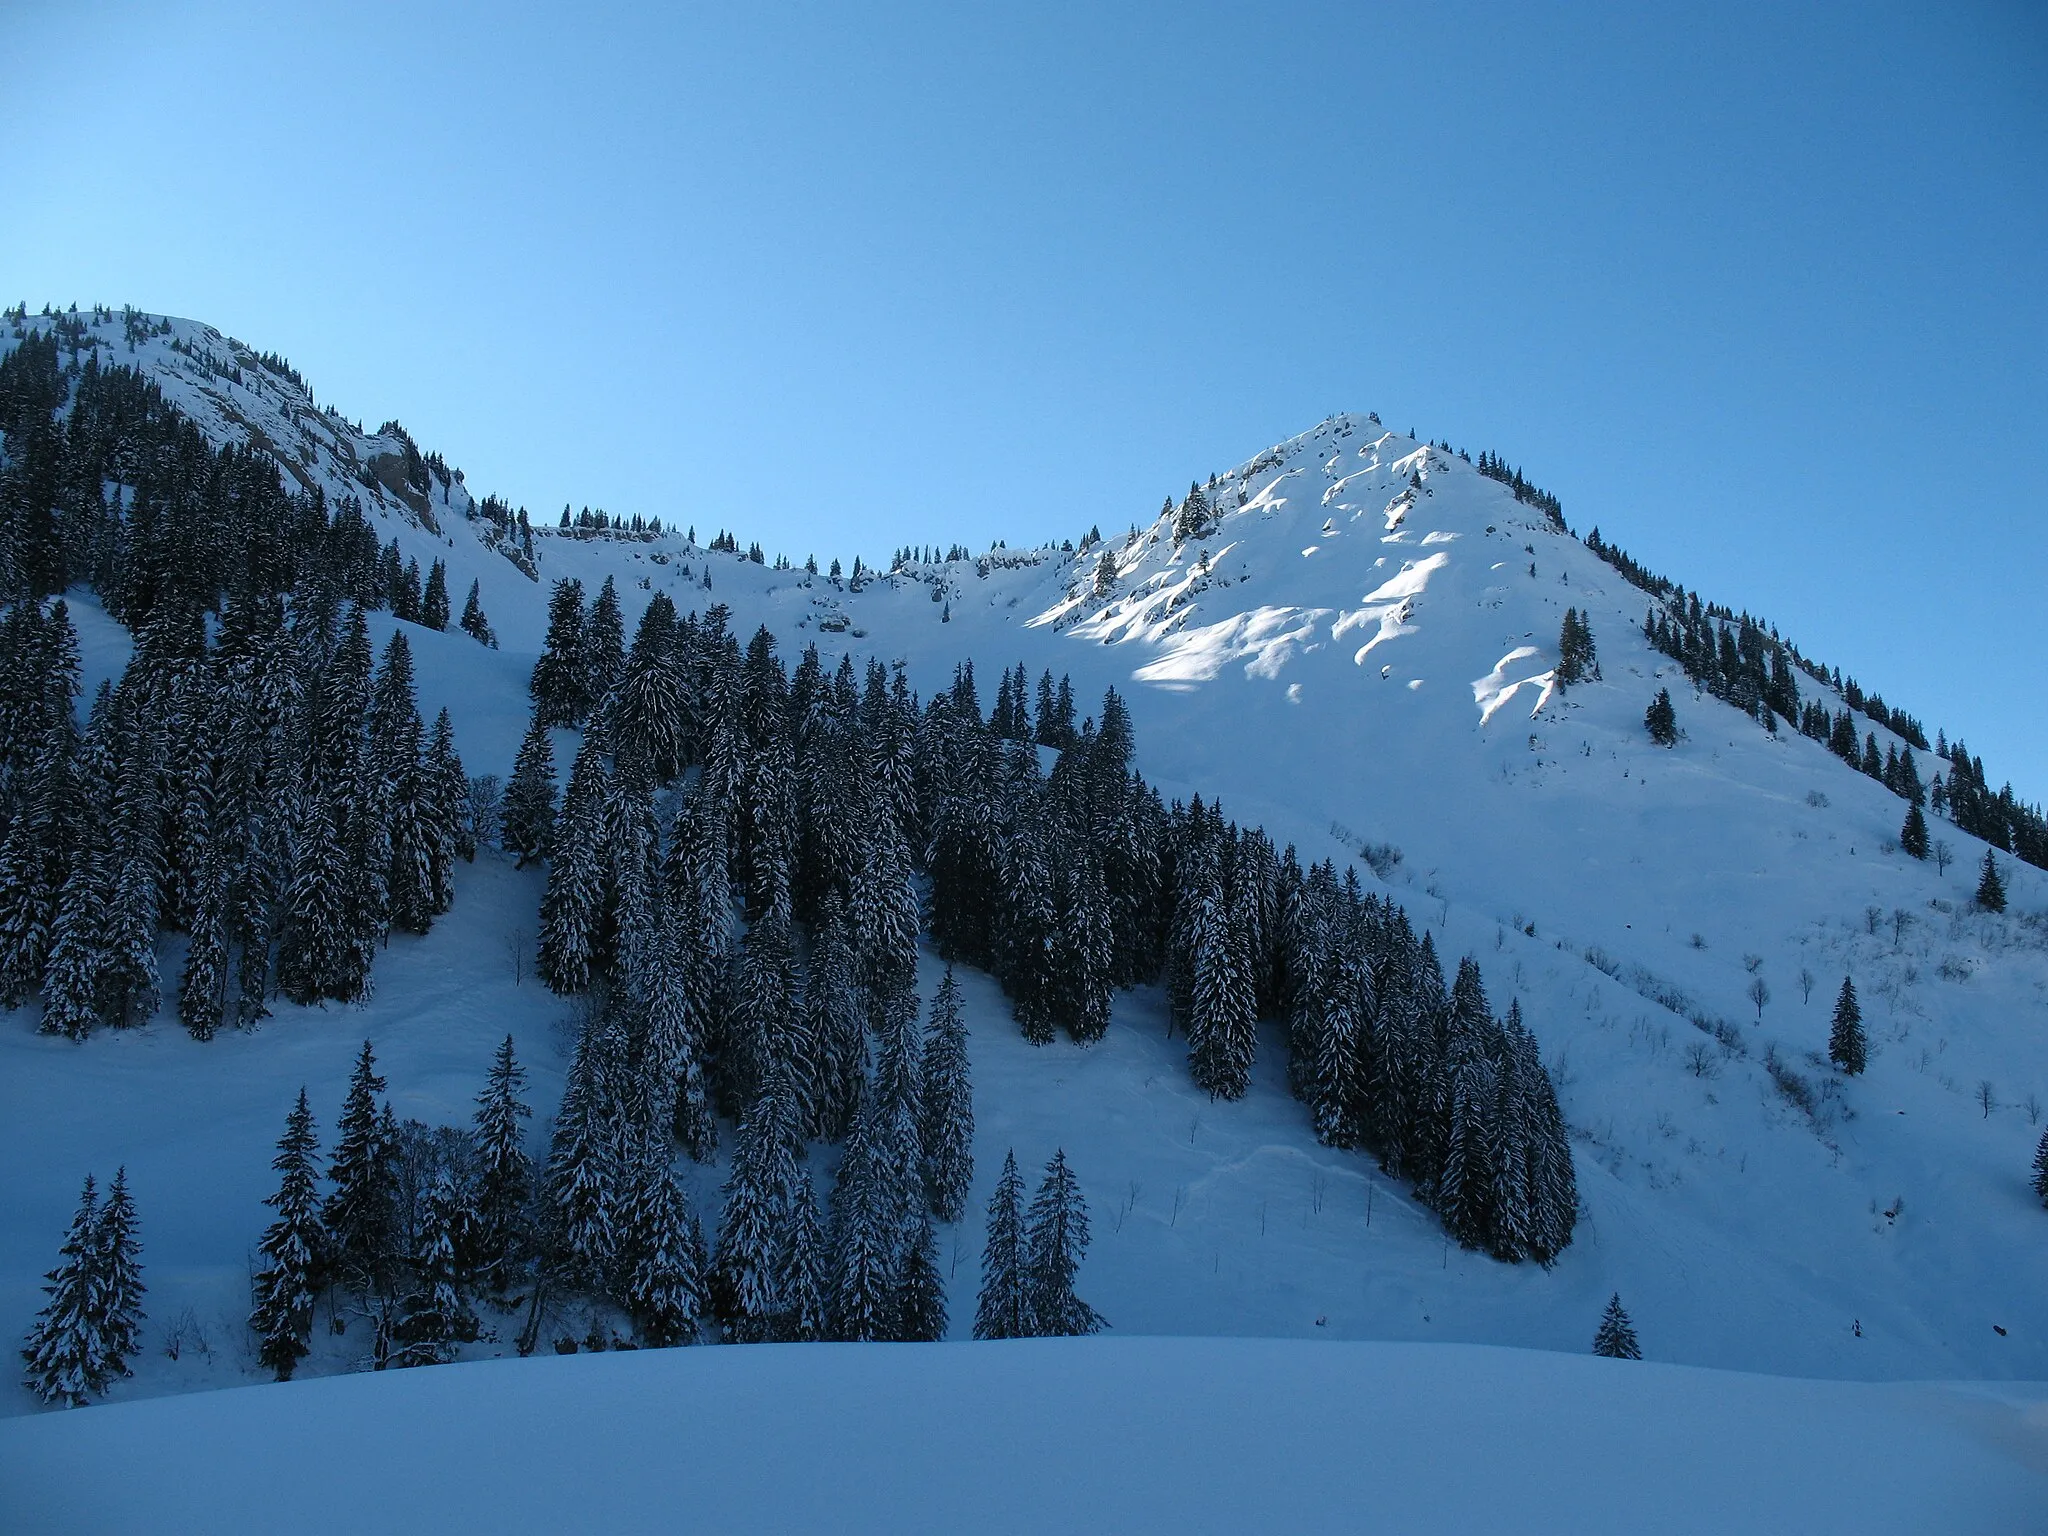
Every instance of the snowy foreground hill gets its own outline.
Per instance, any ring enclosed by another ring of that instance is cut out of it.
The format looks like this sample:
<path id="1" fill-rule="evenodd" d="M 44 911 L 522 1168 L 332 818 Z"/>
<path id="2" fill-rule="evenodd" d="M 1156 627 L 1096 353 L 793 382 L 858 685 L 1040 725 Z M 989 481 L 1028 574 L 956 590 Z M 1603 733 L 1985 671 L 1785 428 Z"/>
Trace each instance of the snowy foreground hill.
<path id="1" fill-rule="evenodd" d="M 1139 771 L 1169 799 L 1220 798 L 1228 815 L 1398 901 L 1448 964 L 1476 956 L 1496 1010 L 1518 1003 L 1556 1083 L 1575 1152 L 1581 1214 L 1574 1243 L 1549 1270 L 1468 1253 L 1365 1154 L 1321 1146 L 1288 1086 L 1281 1027 L 1262 1024 L 1250 1094 L 1233 1104 L 1196 1088 L 1157 987 L 1120 992 L 1100 1043 L 1025 1043 L 992 979 L 963 971 L 978 1136 L 968 1222 L 940 1234 L 955 1339 L 973 1316 L 984 1207 L 1007 1148 L 1033 1168 L 1064 1147 L 1096 1227 L 1080 1290 L 1113 1324 L 1113 1339 L 981 1348 L 776 1347 L 534 1361 L 306 1383 L 361 1363 L 356 1340 L 319 1339 L 295 1386 L 144 1405 L 121 1400 L 263 1381 L 244 1322 L 276 1135 L 300 1085 L 330 1131 L 356 1050 L 371 1038 L 400 1117 L 465 1124 L 497 1040 L 514 1035 L 542 1124 L 560 1095 L 574 1009 L 533 980 L 532 949 L 544 874 L 489 849 L 457 870 L 454 908 L 424 938 L 392 937 L 364 1005 L 301 1009 L 280 1000 L 260 1029 L 194 1042 L 174 1014 L 77 1043 L 40 1036 L 33 1003 L 0 1030 L 0 1323 L 26 1329 L 84 1174 L 125 1166 L 142 1219 L 149 1339 L 111 1409 L 0 1425 L 7 1493 L 54 1530 L 55 1469 L 124 1464 L 135 1496 L 105 1488 L 74 1528 L 258 1529 L 263 1486 L 213 1460 L 166 1460 L 167 1443 L 263 1462 L 337 1528 L 371 1528 L 433 1480 L 342 1488 L 338 1462 L 295 1451 L 343 1433 L 382 1436 L 397 1461 L 450 1435 L 506 1470 L 468 1481 L 507 1499 L 503 1528 L 544 1528 L 549 1501 L 599 1489 L 621 1501 L 613 1529 L 657 1522 L 654 1485 L 600 1467 L 695 1396 L 684 1460 L 707 1471 L 686 1500 L 803 1525 L 811 1480 L 785 1477 L 789 1401 L 843 1403 L 844 1437 L 808 1413 L 795 1447 L 852 1465 L 889 1422 L 923 1426 L 875 1453 L 930 1509 L 892 1525 L 1005 1524 L 971 1502 L 985 1485 L 1071 1501 L 1010 1524 L 1339 1525 L 1379 1509 L 1390 1522 L 1584 1529 L 2017 1529 L 2039 1519 L 2048 1434 L 2036 1388 L 1850 1387 L 1846 1382 L 2048 1381 L 2047 1216 L 2027 1182 L 2048 1084 L 2048 875 L 2001 854 L 2008 909 L 1972 906 L 1983 843 L 1930 815 L 1947 867 L 1898 851 L 1904 801 L 1818 744 L 1697 692 L 1642 633 L 1647 597 L 1583 544 L 1459 457 L 1356 416 L 1335 417 L 1204 485 L 1214 518 L 1177 539 L 1174 513 L 1099 505 L 1048 475 L 1042 496 L 1080 545 L 904 562 L 857 582 L 705 547 L 715 521 L 749 539 L 745 508 L 659 508 L 660 536 L 533 527 L 529 542 L 398 432 L 366 435 L 208 326 L 80 316 L 82 353 L 147 371 L 213 440 L 272 452 L 295 486 L 359 499 L 377 537 L 480 597 L 501 648 L 372 614 L 373 641 L 407 630 L 425 716 L 448 707 L 468 772 L 510 774 L 555 580 L 615 581 L 628 635 L 657 591 L 684 613 L 723 603 L 741 640 L 766 625 L 783 654 L 897 661 L 927 699 L 971 659 L 988 697 L 1006 667 L 1070 676 L 1085 713 L 1113 686 L 1130 705 Z M 1845 975 L 1863 999 L 1870 1069 L 1845 1081 L 1826 1064 L 1830 1007 Z M 128 660 L 128 632 L 74 588 L 87 695 Z M 1579 1360 L 1613 1291 L 1625 1296 L 1651 1367 Z M 1556 686 L 1566 608 L 1584 614 L 1598 645 L 1599 677 Z M 1066 1485 L 1031 1451 L 1052 1425 L 1099 1460 Z M 1212 1480 L 1224 1455 L 1266 1469 L 1256 1510 Z M 709 1226 L 727 1164 L 678 1167 Z M 1656 690 L 1670 689 L 1682 738 L 1656 747 L 1642 721 Z M 527 1451 L 556 1468 L 528 1505 Z M 1839 711 L 1843 699 L 1802 674 L 1800 696 Z M 917 989 L 928 1000 L 943 967 L 925 952 Z M 1907 743 L 1858 715 L 1882 751 Z M 163 942 L 168 995 L 183 940 Z"/>
<path id="2" fill-rule="evenodd" d="M 479 1364 L 147 1402 L 18 1422 L 0 1440 L 0 1499 L 20 1530 L 68 1536 L 137 1531 L 172 1533 L 446 1531 L 631 1533 L 684 1530 L 985 1531 L 1510 1531 L 1579 1536 L 1786 1531 L 1807 1535 L 2039 1530 L 2048 1470 L 2040 1451 L 2048 1400 L 2034 1389 L 1797 1381 L 1481 1347 L 1211 1339 L 1097 1339 L 970 1345 L 778 1345 Z"/>

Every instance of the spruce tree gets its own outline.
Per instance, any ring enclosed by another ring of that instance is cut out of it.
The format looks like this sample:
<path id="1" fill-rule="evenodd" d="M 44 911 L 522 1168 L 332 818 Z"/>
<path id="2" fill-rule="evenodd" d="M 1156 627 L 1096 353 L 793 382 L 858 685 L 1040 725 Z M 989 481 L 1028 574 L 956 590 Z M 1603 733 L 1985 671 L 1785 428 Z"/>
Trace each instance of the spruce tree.
<path id="1" fill-rule="evenodd" d="M 1678 735 L 1674 709 L 1667 689 L 1661 687 L 1645 713 L 1645 725 L 1653 744 L 1668 748 L 1675 745 Z"/>
<path id="2" fill-rule="evenodd" d="M 542 726 L 576 726 L 582 724 L 592 707 L 584 649 L 586 623 L 581 582 L 572 578 L 558 581 L 552 590 L 549 607 L 549 623 L 542 654 L 536 662 L 530 684 L 536 723 Z"/>
<path id="3" fill-rule="evenodd" d="M 781 1342 L 815 1342 L 831 1337 L 832 1258 L 825 1235 L 814 1185 L 807 1171 L 800 1171 L 781 1251 L 778 1287 L 781 1304 L 773 1334 Z"/>
<path id="4" fill-rule="evenodd" d="M 591 607 L 584 635 L 585 688 L 592 709 L 602 704 L 617 684 L 623 672 L 625 657 L 623 623 L 614 580 L 608 575 Z"/>
<path id="5" fill-rule="evenodd" d="M 1859 1075 L 1866 1069 L 1866 1038 L 1862 1027 L 1860 1007 L 1850 978 L 1845 977 L 1834 1011 L 1829 1046 L 1830 1059 L 1847 1075 Z"/>
<path id="6" fill-rule="evenodd" d="M 1899 835 L 1900 848 L 1910 856 L 1920 860 L 1927 859 L 1930 850 L 1929 833 L 1924 815 L 1918 803 L 1910 804 Z"/>
<path id="7" fill-rule="evenodd" d="M 104 909 L 98 860 L 87 851 L 77 855 L 59 893 L 46 970 L 42 982 L 42 1032 L 76 1040 L 85 1038 L 99 1022 L 100 975 L 106 964 Z"/>
<path id="8" fill-rule="evenodd" d="M 525 1149 L 523 1123 L 532 1113 L 521 1097 L 526 1075 L 516 1059 L 513 1037 L 508 1034 L 497 1050 L 483 1092 L 478 1096 L 474 1127 L 477 1234 L 476 1269 L 487 1284 L 508 1289 L 515 1265 L 523 1260 L 529 1247 L 528 1213 L 533 1191 L 533 1167 Z"/>
<path id="9" fill-rule="evenodd" d="M 2048 1130 L 2044 1130 L 2034 1157 L 2032 1188 L 2044 1205 L 2048 1207 Z"/>
<path id="10" fill-rule="evenodd" d="M 476 837 L 479 829 L 473 824 L 470 807 L 470 783 L 455 746 L 452 721 L 448 709 L 440 709 L 430 732 L 423 765 L 426 773 L 428 812 L 432 836 L 430 869 L 434 916 L 447 912 L 453 905 L 453 860 L 457 857 L 472 863 L 477 853 Z"/>
<path id="11" fill-rule="evenodd" d="M 724 1211 L 712 1267 L 710 1292 L 715 1310 L 736 1342 L 758 1342 L 769 1336 L 785 1306 L 780 1284 L 786 1229 L 801 1176 L 793 1105 L 787 1079 L 779 1063 L 771 1061 L 756 1098 L 736 1131 L 734 1154 L 724 1192 Z"/>
<path id="12" fill-rule="evenodd" d="M 392 1365 L 409 1366 L 445 1363 L 454 1360 L 458 1345 L 478 1337 L 478 1322 L 463 1292 L 457 1238 L 464 1219 L 462 1199 L 448 1168 L 438 1169 L 424 1201 L 410 1259 L 410 1282 L 399 1308 L 393 1332 L 398 1347 L 391 1359 Z"/>
<path id="13" fill-rule="evenodd" d="M 375 1097 L 386 1089 L 385 1079 L 376 1073 L 372 1044 L 366 1040 L 356 1062 L 337 1130 L 338 1139 L 328 1175 L 332 1188 L 320 1211 L 326 1235 L 326 1253 L 334 1280 L 359 1294 L 380 1288 L 387 1274 L 396 1228 L 391 1176 L 392 1149 L 387 1144 Z"/>
<path id="14" fill-rule="evenodd" d="M 925 1165 L 925 1196 L 931 1214 L 947 1224 L 960 1220 L 973 1176 L 974 1119 L 965 1032 L 958 987 L 949 966 L 931 1004 L 922 1064 L 921 1139 Z"/>
<path id="15" fill-rule="evenodd" d="M 1004 1166 L 988 1206 L 986 1235 L 973 1338 L 983 1340 L 1029 1337 L 1034 1334 L 1023 1212 L 1024 1187 L 1012 1150 L 1006 1153 Z"/>
<path id="16" fill-rule="evenodd" d="M 505 795 L 501 826 L 502 847 L 516 855 L 515 868 L 523 867 L 530 860 L 547 856 L 552 848 L 556 815 L 555 767 L 549 731 L 538 708 L 520 747 Z"/>
<path id="17" fill-rule="evenodd" d="M 1046 1176 L 1031 1204 L 1025 1235 L 1027 1307 L 1034 1333 L 1043 1336 L 1076 1336 L 1096 1333 L 1107 1325 L 1102 1317 L 1074 1293 L 1074 1282 L 1091 1237 L 1085 1201 L 1061 1149 L 1047 1166 Z"/>
<path id="18" fill-rule="evenodd" d="M 886 1341 L 897 1337 L 900 1327 L 903 1215 L 899 1185 L 905 1171 L 893 1162 L 888 1142 L 887 1109 L 872 1094 L 862 1101 L 833 1192 L 833 1337 L 846 1342 Z"/>
<path id="19" fill-rule="evenodd" d="M 480 581 L 473 580 L 459 622 L 462 631 L 489 648 L 497 649 L 498 641 L 480 602 Z"/>
<path id="20" fill-rule="evenodd" d="M 444 562 L 437 559 L 432 562 L 422 595 L 420 621 L 424 627 L 436 631 L 445 631 L 450 617 L 450 603 Z"/>
<path id="21" fill-rule="evenodd" d="M 694 1341 L 703 1304 L 703 1280 L 691 1239 L 691 1214 L 670 1166 L 664 1137 L 652 1140 L 635 1170 L 622 1218 L 621 1248 L 622 1294 L 619 1300 L 632 1318 L 641 1344 L 651 1347 L 669 1347 Z"/>
<path id="22" fill-rule="evenodd" d="M 350 894 L 351 874 L 337 826 L 336 801 L 317 793 L 307 798 L 303 821 L 293 842 L 294 866 L 283 904 L 283 928 L 277 962 L 277 985 L 290 1000 L 305 1007 L 326 998 L 350 1002 L 362 994 L 368 978 L 360 971 Z"/>
<path id="23" fill-rule="evenodd" d="M 141 1279 L 135 1208 L 127 1186 L 124 1167 L 118 1170 L 100 1214 L 96 1236 L 98 1247 L 96 1265 L 102 1298 L 104 1362 L 107 1378 L 131 1375 L 127 1361 L 141 1349 L 140 1330 L 144 1315 L 141 1304 L 145 1289 Z"/>
<path id="24" fill-rule="evenodd" d="M 2007 906 L 2007 898 L 2002 878 L 1999 873 L 1994 855 L 1988 848 L 1981 867 L 1980 879 L 1975 895 L 1976 902 L 1981 910 L 2001 914 Z"/>
<path id="25" fill-rule="evenodd" d="M 945 1338 L 948 1322 L 944 1279 L 939 1269 L 936 1236 L 929 1217 L 922 1217 L 907 1245 L 902 1266 L 898 1312 L 898 1338 L 904 1342 L 939 1342 Z"/>
<path id="26" fill-rule="evenodd" d="M 1247 952 L 1245 925 L 1240 914 L 1228 905 L 1221 886 L 1211 889 L 1198 916 L 1194 935 L 1193 978 L 1189 1017 L 1189 1059 L 1195 1082 L 1214 1097 L 1237 1100 L 1247 1093 L 1256 1041 L 1256 995 Z"/>
<path id="27" fill-rule="evenodd" d="M 99 1209 L 94 1179 L 88 1174 L 79 1205 L 63 1243 L 58 1266 L 46 1274 L 45 1294 L 51 1299 L 38 1314 L 21 1352 L 28 1369 L 23 1383 L 44 1402 L 82 1406 L 105 1391 L 108 1381 L 105 1321 L 105 1292 L 99 1267 Z"/>
<path id="28" fill-rule="evenodd" d="M 196 1040 L 209 1040 L 221 1024 L 225 1011 L 228 980 L 228 880 L 212 849 L 203 856 L 195 906 L 189 922 L 189 942 L 179 990 L 178 1007 L 180 1021 Z"/>
<path id="29" fill-rule="evenodd" d="M 828 891 L 813 931 L 804 988 L 805 1029 L 816 1059 L 812 1136 L 837 1141 L 848 1133 L 863 1090 L 868 1059 L 866 1006 L 854 976 L 854 957 L 838 891 Z"/>
<path id="30" fill-rule="evenodd" d="M 254 1278 L 250 1328 L 259 1340 L 259 1361 L 282 1381 L 289 1381 L 299 1360 L 308 1352 L 324 1240 L 318 1213 L 315 1158 L 318 1142 L 306 1092 L 302 1087 L 271 1166 L 281 1175 L 279 1189 L 264 1201 L 279 1213 L 260 1239 L 259 1250 L 265 1262 Z"/>
<path id="31" fill-rule="evenodd" d="M 1615 1292 L 1605 1308 L 1591 1350 L 1597 1356 L 1616 1359 L 1638 1360 L 1642 1358 L 1638 1341 L 1630 1319 Z"/>
<path id="32" fill-rule="evenodd" d="M 602 1291 L 614 1272 L 625 1189 L 620 1140 L 622 1109 L 616 1059 L 620 1042 L 614 1023 L 592 1012 L 582 1031 L 556 1118 L 545 1175 L 547 1269 L 553 1278 L 572 1288 L 594 1293 Z"/>

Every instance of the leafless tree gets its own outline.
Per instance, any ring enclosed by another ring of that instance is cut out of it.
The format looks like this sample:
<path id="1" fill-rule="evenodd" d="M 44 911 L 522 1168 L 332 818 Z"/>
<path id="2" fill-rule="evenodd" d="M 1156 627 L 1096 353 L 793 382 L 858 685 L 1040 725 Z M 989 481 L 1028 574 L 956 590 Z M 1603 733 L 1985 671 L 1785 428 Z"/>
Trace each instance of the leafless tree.
<path id="1" fill-rule="evenodd" d="M 1768 986 L 1761 974 L 1753 977 L 1745 993 L 1755 1008 L 1759 1023 L 1765 1006 L 1770 1000 L 1771 994 Z"/>

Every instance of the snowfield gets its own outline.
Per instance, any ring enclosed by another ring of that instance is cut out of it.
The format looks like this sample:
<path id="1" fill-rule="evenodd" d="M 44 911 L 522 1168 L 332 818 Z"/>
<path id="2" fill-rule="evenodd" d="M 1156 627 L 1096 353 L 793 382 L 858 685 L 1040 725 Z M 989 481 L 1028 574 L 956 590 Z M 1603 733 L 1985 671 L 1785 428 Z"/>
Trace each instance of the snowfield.
<path id="1" fill-rule="evenodd" d="M 2048 1396 L 2013 1389 L 1802 1382 L 1494 1348 L 1200 1339 L 1092 1340 L 932 1346 L 765 1345 L 482 1364 L 256 1388 L 16 1421 L 0 1439 L 0 1512 L 14 1529 L 66 1536 L 142 1531 L 231 1536 L 253 1533 L 668 1531 L 1487 1531 L 1629 1536 L 1771 1530 L 1852 1536 L 2041 1530 L 2048 1501 Z"/>
<path id="2" fill-rule="evenodd" d="M 1044 475 L 1044 522 L 1108 535 L 1094 550 L 1006 550 L 849 584 L 707 551 L 681 536 L 575 538 L 536 526 L 537 584 L 487 543 L 459 479 L 422 514 L 354 474 L 392 446 L 319 414 L 295 384 L 250 365 L 236 385 L 153 337 L 127 352 L 115 318 L 102 361 L 143 365 L 221 441 L 269 441 L 301 482 L 361 496 L 381 536 L 480 594 L 503 650 L 410 626 L 423 714 L 449 707 L 468 772 L 510 774 L 553 580 L 615 578 L 629 631 L 657 589 L 686 611 L 726 603 L 739 636 L 769 626 L 783 654 L 898 658 L 926 698 L 971 657 L 987 701 L 1004 666 L 1071 674 L 1084 710 L 1114 685 L 1131 706 L 1139 769 L 1169 797 L 1222 796 L 1225 813 L 1393 895 L 1447 960 L 1476 955 L 1496 1011 L 1519 999 L 1571 1121 L 1584 1212 L 1575 1243 L 1549 1272 L 1462 1252 L 1365 1157 L 1320 1146 L 1285 1086 L 1284 1045 L 1265 1025 L 1249 1097 L 1217 1104 L 1195 1089 L 1156 988 L 1122 994 L 1100 1045 L 1027 1045 L 989 978 L 963 974 L 975 1094 L 977 1175 L 966 1224 L 941 1235 L 956 1340 L 972 1320 L 984 1206 L 1007 1148 L 1030 1170 L 1064 1146 L 1088 1196 L 1096 1234 L 1079 1289 L 1115 1326 L 1110 1339 L 981 1347 L 754 1347 L 470 1365 L 151 1403 L 119 1401 L 262 1380 L 243 1321 L 274 1143 L 302 1083 L 328 1143 L 355 1050 L 372 1039 L 398 1115 L 465 1125 L 495 1043 L 510 1031 L 532 1076 L 536 1150 L 560 1089 L 574 1009 L 532 979 L 539 874 L 490 851 L 458 871 L 456 907 L 425 938 L 393 937 L 362 1008 L 277 1009 L 260 1031 L 195 1044 L 174 1019 L 76 1045 L 36 1035 L 33 1008 L 0 1019 L 0 1325 L 23 1332 L 85 1175 L 126 1167 L 141 1215 L 150 1345 L 111 1408 L 0 1424 L 0 1525 L 26 1530 L 374 1528 L 648 1529 L 743 1519 L 756 1528 L 840 1526 L 850 1497 L 875 1529 L 1129 1528 L 2027 1530 L 2048 1522 L 2048 1382 L 2047 1215 L 2026 1182 L 2048 1087 L 2048 874 L 2006 859 L 2007 913 L 1970 908 L 1982 843 L 1931 817 L 1955 858 L 1944 874 L 1895 850 L 1904 802 L 1811 743 L 1698 694 L 1642 637 L 1643 593 L 1472 466 L 1357 415 L 1334 418 L 1217 479 L 1215 533 L 1179 544 L 1145 509 L 1101 506 Z M 1870 1070 L 1844 1083 L 1824 1063 L 1830 1004 L 1846 973 L 1863 998 Z M 1578 1358 L 1618 1289 L 1650 1360 L 1636 1367 Z M 126 659 L 126 633 L 74 592 L 88 691 Z M 1555 646 L 1567 605 L 1591 622 L 1602 678 L 1558 691 Z M 318 1330 L 304 1378 L 350 1370 L 362 1340 Z M 1669 686 L 1684 737 L 1669 751 L 1648 742 L 1642 711 Z M 707 536 L 745 509 L 637 508 Z M 683 1165 L 697 1211 L 713 1226 L 723 1168 Z M 1765 1069 L 1769 1051 L 1814 1090 L 1802 1110 Z M 171 334 L 229 357 L 219 333 L 179 320 Z M 33 1414 L 28 1392 L 5 1388 L 0 1413 Z M 1118 573 L 1095 595 L 1103 549 Z"/>

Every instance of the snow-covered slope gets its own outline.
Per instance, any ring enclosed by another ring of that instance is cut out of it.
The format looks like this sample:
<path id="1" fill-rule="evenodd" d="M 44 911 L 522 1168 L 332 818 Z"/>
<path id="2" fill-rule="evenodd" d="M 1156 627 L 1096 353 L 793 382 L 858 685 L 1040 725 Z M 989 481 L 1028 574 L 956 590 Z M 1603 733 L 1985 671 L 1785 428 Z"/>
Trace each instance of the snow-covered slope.
<path id="1" fill-rule="evenodd" d="M 1791 1383 L 1725 1373 L 1488 1349 L 1225 1340 L 1036 1340 L 965 1346 L 768 1346 L 469 1365 L 125 1406 L 0 1425 L 0 1525 L 64 1536 L 116 1533 L 397 1532 L 937 1531 L 1650 1532 L 1953 1533 L 2038 1530 L 2048 1468 L 2038 1453 L 2048 1402 L 2037 1389 Z"/>
<path id="2" fill-rule="evenodd" d="M 1967 904 L 1982 844 L 1936 822 L 1958 857 L 1946 873 L 1887 849 L 1903 805 L 1807 739 L 1767 737 L 1749 718 L 1693 690 L 1640 636 L 1645 598 L 1591 553 L 1465 463 L 1358 417 L 1337 417 L 1218 478 L 1214 530 L 1177 544 L 1166 519 L 1109 537 L 1119 574 L 1095 596 L 1100 549 L 1005 551 L 846 585 L 665 539 L 536 534 L 537 583 L 496 549 L 453 476 L 420 508 L 355 473 L 403 444 L 353 434 L 286 379 L 244 363 L 239 386 L 156 337 L 127 352 L 115 316 L 102 361 L 144 365 L 222 441 L 258 432 L 334 495 L 352 492 L 410 556 L 445 559 L 457 596 L 475 579 L 504 649 L 413 631 L 424 709 L 449 706 L 470 771 L 509 771 L 553 579 L 616 577 L 629 626 L 656 589 L 686 610 L 724 602 L 742 635 L 765 623 L 784 647 L 900 659 L 927 696 L 969 657 L 990 689 L 1004 665 L 1071 674 L 1084 701 L 1115 685 L 1131 704 L 1141 770 L 1170 796 L 1221 795 L 1228 814 L 1385 883 L 1447 955 L 1476 954 L 1497 1008 L 1517 997 L 1553 1068 L 1574 1133 L 1586 1220 L 1557 1268 L 1505 1267 L 1457 1249 L 1363 1158 L 1319 1147 L 1285 1088 L 1280 1040 L 1268 1030 L 1249 1099 L 1214 1105 L 1192 1088 L 1155 992 L 1120 995 L 1110 1036 L 1095 1048 L 1024 1045 L 987 980 L 969 981 L 981 1205 L 1007 1146 L 1029 1164 L 1064 1144 L 1090 1195 L 1098 1230 L 1082 1289 L 1122 1332 L 1467 1341 L 1580 1351 L 1610 1290 L 1622 1291 L 1654 1359 L 1840 1378 L 2048 1378 L 2048 1321 L 2038 1259 L 2048 1220 L 2025 1182 L 2048 1080 L 2048 878 L 2010 862 L 2011 910 L 1991 917 Z M 154 1327 L 190 1312 L 213 1352 L 150 1357 L 121 1393 L 248 1380 L 245 1252 L 264 1222 L 270 1147 L 301 1081 L 330 1126 L 354 1045 L 374 1037 L 401 1115 L 463 1121 L 495 1039 L 511 1028 L 550 1108 L 568 1007 L 515 974 L 508 947 L 532 935 L 538 879 L 488 859 L 460 871 L 456 910 L 424 940 L 393 939 L 365 1009 L 280 1013 L 261 1034 L 196 1045 L 169 1024 L 76 1048 L 38 1037 L 19 1014 L 0 1040 L 0 1318 L 24 1326 L 83 1172 L 127 1163 L 146 1224 Z M 1869 1074 L 1838 1088 L 1816 1058 L 1842 975 L 1855 976 L 1873 1038 Z M 1589 615 L 1603 676 L 1560 694 L 1551 681 L 1566 606 Z M 1134 514 L 1049 479 L 1044 495 L 1074 530 L 1126 527 Z M 1672 687 L 1685 737 L 1670 751 L 1649 744 L 1641 714 L 1658 686 Z M 959 1232 L 952 1278 L 956 1334 L 971 1313 L 980 1232 Z M 79 603 L 89 672 L 119 667 L 122 632 Z M 672 525 L 745 525 L 745 508 L 638 508 Z M 1794 1106 L 1763 1065 L 1770 1049 L 1819 1094 L 1812 1113 Z M 170 334 L 229 359 L 230 343 L 177 321 Z M 719 1171 L 703 1170 L 695 1194 L 713 1211 Z M 1759 1014 L 1744 994 L 1759 974 L 1772 995 Z"/>

